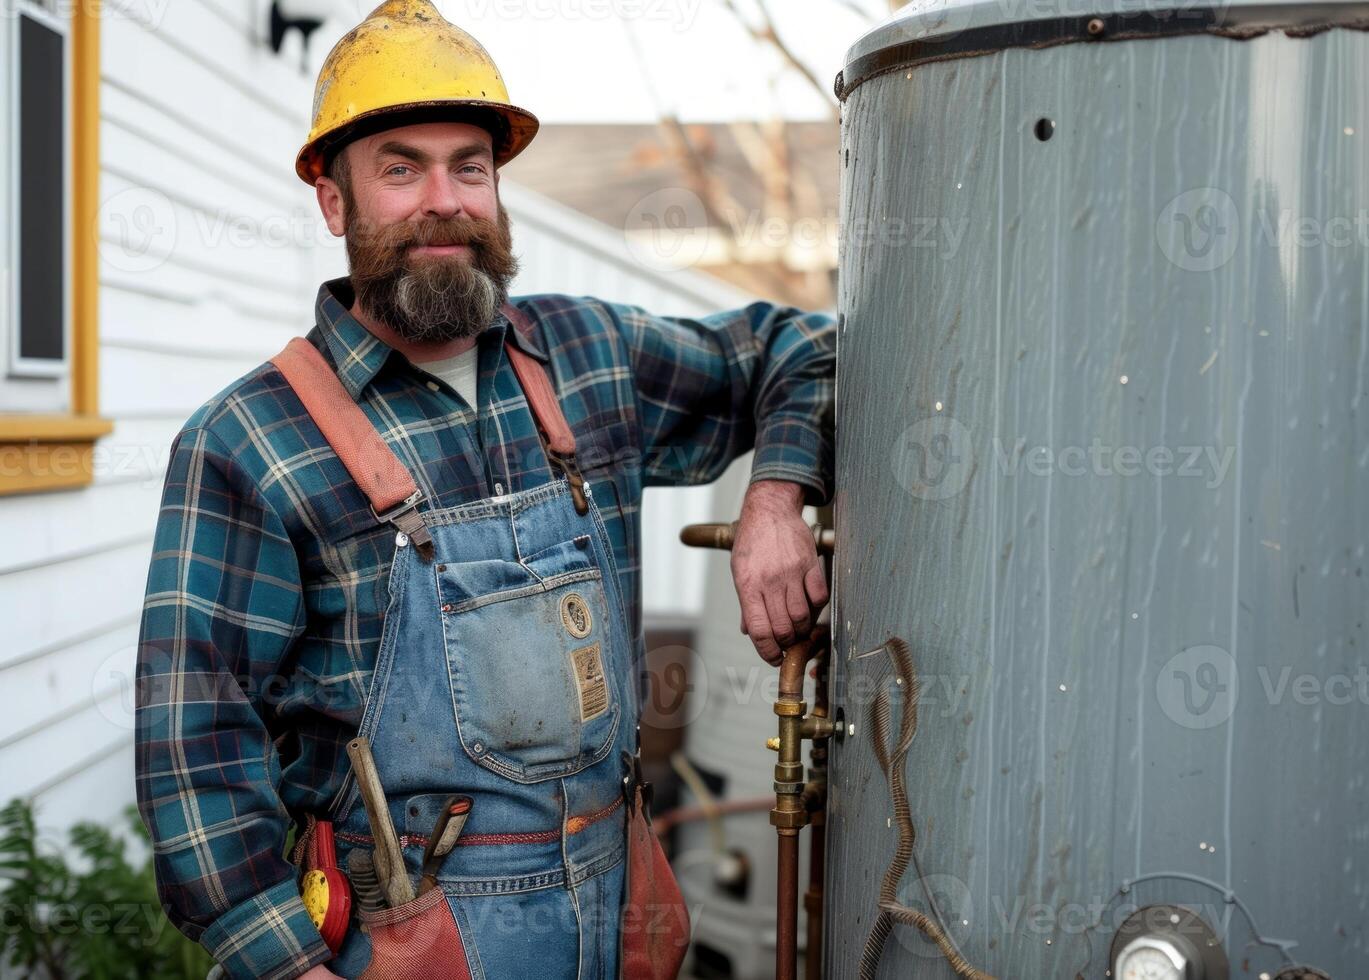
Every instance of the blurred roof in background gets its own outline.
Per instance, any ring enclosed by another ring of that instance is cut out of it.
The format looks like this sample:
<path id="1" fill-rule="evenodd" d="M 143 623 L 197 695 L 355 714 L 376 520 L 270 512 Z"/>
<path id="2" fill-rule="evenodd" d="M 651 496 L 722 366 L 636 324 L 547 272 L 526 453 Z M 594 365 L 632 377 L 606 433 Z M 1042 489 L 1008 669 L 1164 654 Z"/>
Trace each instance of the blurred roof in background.
<path id="1" fill-rule="evenodd" d="M 703 231 L 696 240 L 682 242 L 678 264 L 709 272 L 745 290 L 815 309 L 834 303 L 839 129 L 835 122 L 772 123 L 552 124 L 543 127 L 532 147 L 502 170 L 507 177 L 632 237 L 652 234 L 657 228 L 674 236 Z M 787 160 L 776 162 L 772 155 L 787 151 Z"/>

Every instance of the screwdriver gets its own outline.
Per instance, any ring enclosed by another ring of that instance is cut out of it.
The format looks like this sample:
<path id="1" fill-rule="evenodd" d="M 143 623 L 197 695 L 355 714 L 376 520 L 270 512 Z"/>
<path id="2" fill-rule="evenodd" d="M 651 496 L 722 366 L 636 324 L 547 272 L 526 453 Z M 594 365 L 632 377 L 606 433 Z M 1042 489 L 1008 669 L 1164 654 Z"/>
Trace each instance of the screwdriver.
<path id="1" fill-rule="evenodd" d="M 436 877 L 442 861 L 453 848 L 459 838 L 472 806 L 471 798 L 464 796 L 452 796 L 447 799 L 437 817 L 424 854 L 421 872 L 422 876 L 418 893 L 422 895 L 436 886 Z"/>

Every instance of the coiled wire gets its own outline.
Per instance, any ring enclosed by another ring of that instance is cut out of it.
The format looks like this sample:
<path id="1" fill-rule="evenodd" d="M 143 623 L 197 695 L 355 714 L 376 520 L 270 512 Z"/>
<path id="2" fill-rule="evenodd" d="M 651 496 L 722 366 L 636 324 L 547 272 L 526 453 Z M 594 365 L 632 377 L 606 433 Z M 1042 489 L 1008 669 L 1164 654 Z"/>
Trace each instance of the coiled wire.
<path id="1" fill-rule="evenodd" d="M 964 958 L 948 934 L 942 917 L 929 891 L 915 852 L 916 831 L 907 797 L 905 781 L 906 757 L 917 730 L 920 686 L 909 647 L 901 638 L 891 637 L 884 645 L 904 689 L 901 718 L 897 739 L 891 752 L 888 738 L 890 715 L 888 691 L 882 688 L 874 699 L 871 714 L 871 734 L 876 758 L 889 786 L 898 834 L 896 851 L 885 873 L 878 896 L 877 913 L 863 949 L 859 969 L 860 980 L 874 980 L 886 942 L 896 923 L 916 927 L 936 945 L 957 976 L 972 980 L 996 980 L 993 976 L 977 969 Z M 897 902 L 897 888 L 911 861 L 935 919 Z"/>

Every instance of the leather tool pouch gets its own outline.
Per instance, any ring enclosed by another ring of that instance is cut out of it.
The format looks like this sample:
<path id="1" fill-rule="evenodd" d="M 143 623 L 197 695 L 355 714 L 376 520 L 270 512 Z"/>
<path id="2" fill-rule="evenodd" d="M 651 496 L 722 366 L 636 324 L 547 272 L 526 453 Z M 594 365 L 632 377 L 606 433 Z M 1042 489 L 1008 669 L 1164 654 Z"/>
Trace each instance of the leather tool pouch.
<path id="1" fill-rule="evenodd" d="M 624 898 L 620 928 L 619 973 L 621 980 L 673 980 L 677 977 L 687 951 L 690 935 L 688 911 L 670 865 L 650 822 L 651 785 L 642 779 L 639 759 L 632 756 L 628 762 L 630 777 L 627 789 L 627 861 Z"/>
<path id="2" fill-rule="evenodd" d="M 361 980 L 470 980 L 471 976 L 464 948 L 455 920 L 442 889 L 435 887 L 400 907 L 372 912 L 362 911 L 357 915 L 370 937 L 372 955 L 369 964 L 361 975 Z"/>

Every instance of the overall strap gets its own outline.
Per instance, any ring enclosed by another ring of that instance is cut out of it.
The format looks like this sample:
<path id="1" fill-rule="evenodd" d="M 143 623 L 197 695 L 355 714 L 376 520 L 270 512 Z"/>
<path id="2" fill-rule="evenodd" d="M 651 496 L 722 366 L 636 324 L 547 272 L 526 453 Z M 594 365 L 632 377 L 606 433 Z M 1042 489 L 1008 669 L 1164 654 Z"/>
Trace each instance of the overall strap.
<path id="1" fill-rule="evenodd" d="M 345 388 L 324 356 L 305 338 L 295 337 L 270 362 L 280 370 L 327 441 L 367 499 L 378 523 L 388 523 L 407 535 L 424 558 L 432 559 L 433 542 L 417 506 L 424 496 L 406 467 L 383 439 Z M 505 346 L 533 415 L 548 459 L 566 475 L 578 513 L 586 514 L 588 506 L 575 458 L 575 441 L 544 366 L 515 346 L 511 336 Z M 508 304 L 502 310 L 515 325 L 527 323 L 520 311 Z"/>
<path id="2" fill-rule="evenodd" d="M 563 414 L 547 371 L 535 358 L 518 348 L 510 337 L 505 347 L 538 428 L 539 437 L 549 461 L 566 476 L 577 513 L 583 516 L 588 512 L 588 501 L 584 491 L 584 481 L 577 464 L 575 438 Z M 522 311 L 507 303 L 500 308 L 516 330 L 527 330 L 531 327 Z"/>
<path id="3" fill-rule="evenodd" d="M 294 337 L 271 361 L 284 376 L 325 438 L 357 485 L 368 499 L 377 522 L 391 524 L 408 535 L 424 558 L 432 557 L 432 542 L 421 514 L 416 509 L 422 494 L 411 474 L 382 438 L 361 409 L 348 393 L 323 355 L 306 338 Z"/>

